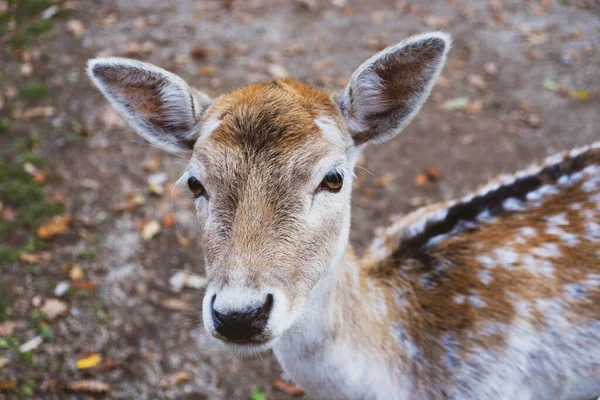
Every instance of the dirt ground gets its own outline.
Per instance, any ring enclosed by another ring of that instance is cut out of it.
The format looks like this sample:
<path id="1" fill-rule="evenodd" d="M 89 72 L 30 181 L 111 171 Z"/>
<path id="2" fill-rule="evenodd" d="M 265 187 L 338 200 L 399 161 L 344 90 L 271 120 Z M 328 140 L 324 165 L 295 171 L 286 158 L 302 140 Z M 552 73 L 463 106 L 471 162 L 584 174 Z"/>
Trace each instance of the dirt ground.
<path id="1" fill-rule="evenodd" d="M 14 45 L 15 28 L 34 19 L 30 16 L 0 34 L 0 149 L 8 163 L 29 175 L 0 174 L 0 222 L 19 224 L 23 204 L 11 201 L 10 179 L 31 175 L 43 192 L 42 204 L 62 204 L 63 219 L 55 221 L 56 232 L 47 232 L 52 209 L 33 221 L 12 228 L 0 238 L 0 398 L 87 399 L 93 389 L 107 393 L 94 395 L 106 399 L 263 399 L 292 398 L 271 388 L 281 371 L 272 356 L 246 360 L 232 357 L 210 343 L 200 323 L 201 282 L 193 282 L 181 290 L 171 278 L 184 271 L 203 276 L 203 250 L 190 201 L 171 186 L 186 165 L 183 159 L 155 150 L 136 136 L 112 110 L 83 74 L 86 60 L 96 55 L 121 55 L 149 61 L 170 70 L 213 96 L 252 82 L 272 79 L 272 74 L 284 72 L 315 85 L 336 88 L 344 84 L 354 68 L 373 53 L 412 34 L 432 30 L 446 30 L 455 38 L 446 68 L 428 103 L 401 136 L 384 145 L 369 147 L 355 186 L 351 239 L 360 252 L 369 243 L 376 227 L 389 223 L 391 215 L 409 212 L 422 205 L 466 194 L 498 173 L 515 171 L 551 153 L 600 140 L 600 2 L 596 0 L 434 1 L 356 0 L 233 0 L 207 1 L 185 0 L 85 0 L 55 2 L 59 12 L 49 17 L 54 24 L 23 51 Z M 0 1 L 0 15 L 10 13 L 15 1 Z M 80 380 L 93 380 L 94 386 L 80 388 Z M 47 90 L 31 90 L 31 81 Z"/>

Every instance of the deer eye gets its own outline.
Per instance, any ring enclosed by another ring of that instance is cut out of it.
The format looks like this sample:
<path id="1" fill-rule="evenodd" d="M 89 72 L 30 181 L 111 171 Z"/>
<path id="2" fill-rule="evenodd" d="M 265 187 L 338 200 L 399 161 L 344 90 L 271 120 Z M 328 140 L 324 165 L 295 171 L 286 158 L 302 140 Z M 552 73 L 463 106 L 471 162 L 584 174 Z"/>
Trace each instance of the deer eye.
<path id="1" fill-rule="evenodd" d="M 331 192 L 336 193 L 340 191 L 343 185 L 343 175 L 338 172 L 334 170 L 328 173 L 324 178 L 320 185 L 319 189 L 326 190 Z"/>
<path id="2" fill-rule="evenodd" d="M 200 183 L 200 181 L 194 177 L 190 177 L 187 181 L 187 183 L 188 187 L 192 193 L 194 198 L 197 198 L 206 194 L 206 193 L 204 186 Z"/>

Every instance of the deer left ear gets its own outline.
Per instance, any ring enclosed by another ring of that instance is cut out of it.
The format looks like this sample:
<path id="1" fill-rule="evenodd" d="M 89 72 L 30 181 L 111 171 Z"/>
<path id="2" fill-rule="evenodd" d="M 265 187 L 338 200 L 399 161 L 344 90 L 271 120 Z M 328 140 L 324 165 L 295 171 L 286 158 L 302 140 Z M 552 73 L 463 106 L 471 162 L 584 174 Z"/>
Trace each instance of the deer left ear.
<path id="1" fill-rule="evenodd" d="M 402 42 L 387 48 L 366 61 L 355 71 L 344 91 L 335 95 L 335 99 L 344 117 L 356 144 L 386 141 L 401 132 L 419 110 L 429 94 L 445 62 L 446 56 L 451 44 L 450 36 L 440 32 L 434 32 L 411 37 Z"/>
<path id="2" fill-rule="evenodd" d="M 186 84 L 180 77 L 154 65 L 130 59 L 111 57 L 90 60 L 88 64 L 88 75 L 113 106 L 132 126 L 139 134 L 158 147 L 171 152 L 180 152 L 192 149 L 199 133 L 201 118 L 211 103 L 210 97 Z"/>

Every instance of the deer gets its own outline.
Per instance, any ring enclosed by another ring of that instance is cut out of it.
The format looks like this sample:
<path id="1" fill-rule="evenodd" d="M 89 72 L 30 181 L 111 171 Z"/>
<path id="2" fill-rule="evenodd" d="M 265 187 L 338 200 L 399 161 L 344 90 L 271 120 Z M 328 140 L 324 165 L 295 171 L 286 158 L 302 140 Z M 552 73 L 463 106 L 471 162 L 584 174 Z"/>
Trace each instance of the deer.
<path id="1" fill-rule="evenodd" d="M 214 342 L 241 356 L 273 351 L 286 376 L 314 398 L 331 399 L 588 399 L 600 395 L 600 142 L 561 153 L 514 174 L 502 175 L 467 196 L 413 211 L 379 232 L 360 258 L 349 243 L 352 184 L 357 161 L 365 146 L 384 142 L 398 135 L 422 107 L 439 75 L 451 45 L 451 36 L 440 31 L 412 36 L 377 53 L 357 68 L 342 91 L 326 91 L 289 78 L 247 85 L 213 99 L 164 69 L 136 60 L 109 57 L 89 60 L 87 70 L 90 78 L 109 101 L 142 137 L 159 148 L 184 156 L 188 163 L 178 182 L 190 189 L 203 235 L 207 286 L 202 302 L 203 326 Z"/>

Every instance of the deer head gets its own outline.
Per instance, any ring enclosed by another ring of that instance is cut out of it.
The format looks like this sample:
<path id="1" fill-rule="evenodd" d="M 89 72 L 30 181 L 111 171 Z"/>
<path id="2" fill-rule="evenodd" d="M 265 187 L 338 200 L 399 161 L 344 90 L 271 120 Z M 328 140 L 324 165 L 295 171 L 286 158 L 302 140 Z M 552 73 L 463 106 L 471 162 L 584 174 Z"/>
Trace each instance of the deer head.
<path id="1" fill-rule="evenodd" d="M 208 284 L 203 303 L 203 321 L 208 332 L 238 350 L 259 350 L 267 347 L 297 320 L 308 296 L 322 278 L 337 265 L 347 246 L 350 221 L 350 199 L 354 167 L 360 152 L 368 142 L 383 142 L 398 134 L 416 114 L 427 97 L 444 63 L 451 39 L 443 33 L 430 33 L 412 37 L 373 56 L 358 68 L 343 91 L 331 94 L 292 80 L 286 80 L 250 85 L 211 100 L 208 96 L 187 85 L 181 78 L 150 64 L 119 58 L 102 58 L 91 60 L 88 66 L 89 76 L 111 103 L 144 138 L 167 151 L 189 153 L 189 164 L 180 181 L 188 186 L 193 196 L 203 231 Z"/>

